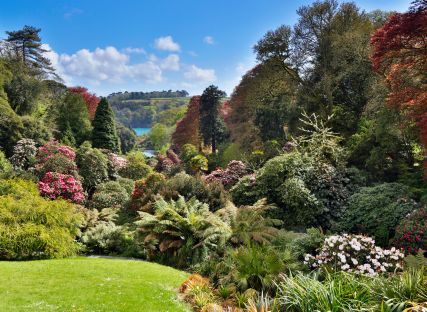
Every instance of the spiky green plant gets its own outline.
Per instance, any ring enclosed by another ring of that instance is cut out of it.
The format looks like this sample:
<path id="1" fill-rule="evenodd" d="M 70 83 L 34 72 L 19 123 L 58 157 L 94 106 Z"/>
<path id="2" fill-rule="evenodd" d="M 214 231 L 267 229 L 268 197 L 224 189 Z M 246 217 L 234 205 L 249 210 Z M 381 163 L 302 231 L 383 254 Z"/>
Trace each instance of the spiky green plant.
<path id="1" fill-rule="evenodd" d="M 217 251 L 223 248 L 231 234 L 231 230 L 229 226 L 216 215 L 209 211 L 208 205 L 200 202 L 195 198 L 185 201 L 184 197 L 180 196 L 177 200 L 166 201 L 162 198 L 158 199 L 155 204 L 153 213 L 140 212 L 140 219 L 136 223 L 145 241 L 154 241 L 157 247 L 158 252 L 176 256 L 176 266 L 185 267 L 203 260 L 207 255 L 209 251 Z"/>
<path id="2" fill-rule="evenodd" d="M 262 244 L 270 243 L 277 236 L 279 231 L 277 227 L 283 223 L 279 220 L 270 218 L 265 216 L 265 212 L 273 208 L 273 207 L 267 203 L 266 199 L 261 199 L 254 204 L 249 206 L 243 206 L 235 210 L 234 216 L 230 219 L 231 226 L 233 233 L 231 240 L 234 244 L 246 244 L 250 242 L 254 242 Z"/>

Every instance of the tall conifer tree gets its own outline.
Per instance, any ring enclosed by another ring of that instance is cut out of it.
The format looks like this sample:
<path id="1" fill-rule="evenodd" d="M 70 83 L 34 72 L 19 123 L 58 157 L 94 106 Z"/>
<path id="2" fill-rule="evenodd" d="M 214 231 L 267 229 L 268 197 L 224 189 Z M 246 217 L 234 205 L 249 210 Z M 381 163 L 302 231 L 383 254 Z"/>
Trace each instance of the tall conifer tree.
<path id="1" fill-rule="evenodd" d="M 93 147 L 98 148 L 103 148 L 111 150 L 117 152 L 120 150 L 118 137 L 116 129 L 114 113 L 109 103 L 106 98 L 102 98 L 96 110 L 94 118 L 92 124 L 93 125 L 92 138 Z"/>

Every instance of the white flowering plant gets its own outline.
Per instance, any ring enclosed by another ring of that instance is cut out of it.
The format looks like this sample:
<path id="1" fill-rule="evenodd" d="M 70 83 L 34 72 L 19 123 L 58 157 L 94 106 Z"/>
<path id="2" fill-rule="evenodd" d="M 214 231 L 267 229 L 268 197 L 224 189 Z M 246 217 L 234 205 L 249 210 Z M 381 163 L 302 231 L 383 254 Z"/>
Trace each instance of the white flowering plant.
<path id="1" fill-rule="evenodd" d="M 343 271 L 373 276 L 375 276 L 381 273 L 392 272 L 402 269 L 402 262 L 404 257 L 404 253 L 393 247 L 390 249 L 383 249 L 375 245 L 375 241 L 371 237 L 360 235 L 342 234 L 344 235 L 334 235 L 327 237 L 316 255 L 306 254 L 304 263 L 314 269 L 323 266 L 328 266 L 335 271 Z"/>

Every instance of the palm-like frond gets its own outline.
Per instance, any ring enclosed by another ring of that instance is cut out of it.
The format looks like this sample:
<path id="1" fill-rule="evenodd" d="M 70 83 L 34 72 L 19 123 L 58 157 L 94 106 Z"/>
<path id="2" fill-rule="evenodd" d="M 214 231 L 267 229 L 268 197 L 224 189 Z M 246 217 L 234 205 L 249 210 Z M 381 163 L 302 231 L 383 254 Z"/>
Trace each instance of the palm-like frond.
<path id="1" fill-rule="evenodd" d="M 207 254 L 208 250 L 216 250 L 223 247 L 231 234 L 230 226 L 227 224 L 218 216 L 209 211 L 209 205 L 200 202 L 195 198 L 185 201 L 184 197 L 180 196 L 176 201 L 166 201 L 162 198 L 156 201 L 153 214 L 145 212 L 140 212 L 140 218 L 136 223 L 141 233 L 148 237 L 158 240 L 158 245 L 160 252 L 171 252 L 177 255 L 182 263 L 190 264 L 189 261 L 196 261 Z"/>

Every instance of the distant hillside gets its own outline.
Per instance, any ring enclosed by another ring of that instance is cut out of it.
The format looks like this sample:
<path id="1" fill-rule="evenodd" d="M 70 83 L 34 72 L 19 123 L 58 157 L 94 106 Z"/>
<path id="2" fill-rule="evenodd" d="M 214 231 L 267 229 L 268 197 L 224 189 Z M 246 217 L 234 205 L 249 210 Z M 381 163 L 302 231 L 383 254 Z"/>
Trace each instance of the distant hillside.
<path id="1" fill-rule="evenodd" d="M 187 105 L 189 100 L 188 92 L 184 90 L 178 91 L 173 91 L 170 90 L 166 91 L 140 92 L 124 92 L 112 93 L 107 97 L 112 106 L 118 120 L 120 122 L 127 126 L 134 128 L 139 127 L 150 127 L 156 120 L 161 112 L 163 111 L 180 107 Z"/>

